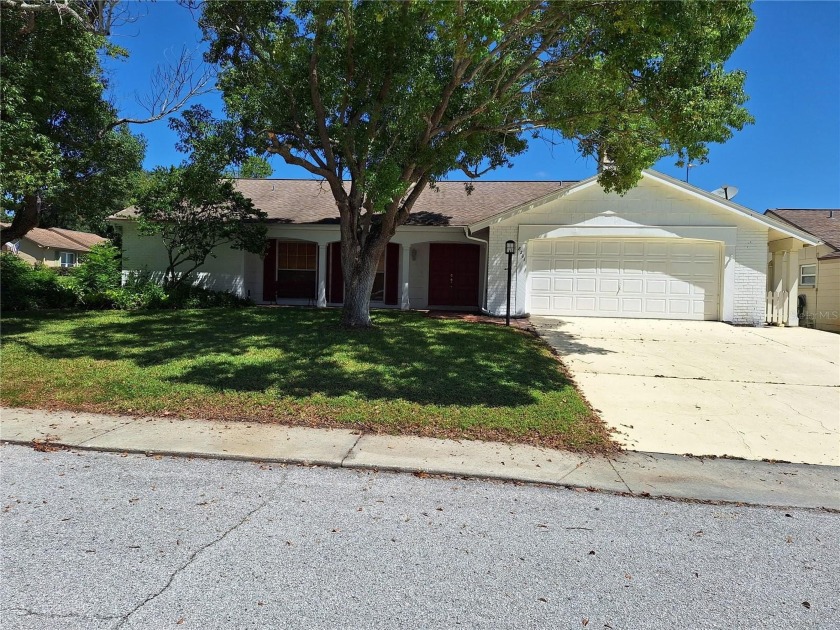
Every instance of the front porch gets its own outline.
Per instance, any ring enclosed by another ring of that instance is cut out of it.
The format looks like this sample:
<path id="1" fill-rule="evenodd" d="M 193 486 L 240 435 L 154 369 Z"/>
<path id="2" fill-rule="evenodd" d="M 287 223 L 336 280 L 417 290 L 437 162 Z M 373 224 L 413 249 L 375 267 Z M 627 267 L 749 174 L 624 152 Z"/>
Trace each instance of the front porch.
<path id="1" fill-rule="evenodd" d="M 794 327 L 800 325 L 800 277 L 802 273 L 800 262 L 800 253 L 805 245 L 800 240 L 789 237 L 768 242 L 767 291 L 766 300 L 766 311 L 765 322 L 769 324 Z"/>
<path id="2" fill-rule="evenodd" d="M 375 308 L 424 309 L 479 311 L 484 301 L 486 281 L 486 244 L 466 237 L 462 229 L 409 229 L 399 231 L 389 244 L 378 266 L 371 296 L 371 306 Z M 337 230 L 296 229 L 285 226 L 284 231 L 269 239 L 266 256 L 262 257 L 246 254 L 243 273 L 248 296 L 259 304 L 306 305 L 322 308 L 342 305 L 344 297 L 344 281 Z"/>

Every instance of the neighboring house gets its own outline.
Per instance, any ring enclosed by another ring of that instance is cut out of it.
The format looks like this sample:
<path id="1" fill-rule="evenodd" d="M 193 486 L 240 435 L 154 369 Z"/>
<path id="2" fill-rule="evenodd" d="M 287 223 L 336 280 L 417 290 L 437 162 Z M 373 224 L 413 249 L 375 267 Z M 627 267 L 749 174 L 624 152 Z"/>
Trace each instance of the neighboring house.
<path id="1" fill-rule="evenodd" d="M 805 302 L 799 305 L 808 322 L 821 329 L 840 333 L 840 209 L 770 209 L 765 215 L 781 220 L 818 238 L 822 242 L 817 245 L 805 245 L 798 253 L 798 269 L 794 270 L 799 280 L 798 296 Z M 785 270 L 791 270 L 790 265 L 784 265 L 784 251 L 774 251 L 768 272 L 769 290 L 773 291 L 785 281 L 784 276 Z"/>
<path id="2" fill-rule="evenodd" d="M 778 219 L 770 218 L 655 171 L 645 171 L 639 185 L 623 196 L 605 193 L 594 177 L 580 182 L 472 182 L 473 192 L 467 195 L 463 182 L 441 182 L 420 197 L 407 224 L 398 228 L 381 262 L 373 293 L 373 305 L 421 309 L 483 310 L 495 315 L 505 314 L 507 270 L 506 241 L 515 241 L 511 310 L 514 315 L 536 314 L 729 321 L 740 325 L 765 323 L 768 244 L 783 242 L 793 251 L 804 245 L 817 245 L 818 239 Z M 263 257 L 223 247 L 201 268 L 196 280 L 207 288 L 229 290 L 262 303 L 338 305 L 343 299 L 337 208 L 327 186 L 315 180 L 238 180 L 237 187 L 268 215 L 267 255 Z M 167 262 L 161 239 L 139 235 L 131 207 L 110 218 L 123 232 L 123 270 L 163 273 Z M 786 312 L 785 323 L 797 325 L 795 305 Z M 785 289 L 795 292 L 795 280 Z"/>
<path id="3" fill-rule="evenodd" d="M 79 263 L 84 254 L 88 253 L 93 245 L 105 242 L 107 239 L 91 233 L 58 228 L 33 228 L 22 237 L 3 246 L 3 250 L 12 252 L 33 265 L 39 263 L 52 267 L 72 267 Z M 0 224 L 6 227 L 8 224 Z"/>

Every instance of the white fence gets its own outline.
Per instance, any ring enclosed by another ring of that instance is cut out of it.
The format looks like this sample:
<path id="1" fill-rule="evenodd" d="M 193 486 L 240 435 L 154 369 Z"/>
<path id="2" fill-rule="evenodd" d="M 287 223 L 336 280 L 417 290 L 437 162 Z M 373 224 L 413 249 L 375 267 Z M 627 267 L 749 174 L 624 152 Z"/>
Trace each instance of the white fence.
<path id="1" fill-rule="evenodd" d="M 785 291 L 777 291 L 775 292 L 768 292 L 766 298 L 766 309 L 765 320 L 767 324 L 786 325 L 788 322 L 789 306 L 789 292 Z"/>

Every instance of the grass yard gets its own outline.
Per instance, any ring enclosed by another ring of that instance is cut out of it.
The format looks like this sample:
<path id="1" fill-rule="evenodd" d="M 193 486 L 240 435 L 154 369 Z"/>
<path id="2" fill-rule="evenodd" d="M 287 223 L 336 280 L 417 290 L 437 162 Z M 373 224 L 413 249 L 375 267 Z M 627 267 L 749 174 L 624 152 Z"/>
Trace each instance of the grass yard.
<path id="1" fill-rule="evenodd" d="M 515 329 L 448 319 L 433 319 L 416 312 L 375 311 L 375 330 L 349 333 L 337 329 L 339 311 L 329 309 L 252 308 L 238 310 L 216 309 L 185 311 L 30 313 L 4 317 L 2 324 L 2 373 L 0 401 L 6 406 L 267 422 L 362 429 L 366 431 L 446 437 L 516 441 L 574 450 L 601 451 L 615 448 L 604 426 L 564 375 L 558 362 L 538 339 Z"/>

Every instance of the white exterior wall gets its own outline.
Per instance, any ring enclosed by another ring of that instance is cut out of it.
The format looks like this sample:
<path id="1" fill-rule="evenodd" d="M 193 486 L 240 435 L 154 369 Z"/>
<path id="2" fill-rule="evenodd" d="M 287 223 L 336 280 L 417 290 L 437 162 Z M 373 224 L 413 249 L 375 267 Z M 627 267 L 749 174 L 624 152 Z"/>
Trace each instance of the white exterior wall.
<path id="1" fill-rule="evenodd" d="M 118 225 L 122 227 L 123 274 L 138 272 L 149 272 L 153 279 L 161 280 L 167 267 L 167 252 L 159 237 L 140 235 L 135 224 L 128 221 L 121 221 Z M 247 295 L 245 284 L 245 252 L 224 246 L 214 250 L 213 255 L 200 267 L 194 273 L 196 284 L 210 290 L 231 292 L 242 297 Z"/>
<path id="2" fill-rule="evenodd" d="M 505 243 L 509 240 L 517 241 L 517 252 L 512 258 L 511 291 L 511 315 L 524 314 L 526 306 L 522 303 L 517 301 L 517 282 L 520 274 L 520 270 L 524 270 L 525 250 L 522 244 L 518 242 L 518 225 L 491 225 L 489 232 L 488 258 L 487 299 L 487 309 L 490 313 L 503 316 L 506 314 L 507 293 L 507 256 L 505 252 Z"/>
<path id="3" fill-rule="evenodd" d="M 755 324 L 764 321 L 768 227 L 645 175 L 636 187 L 623 196 L 605 192 L 595 183 L 578 188 L 490 225 L 488 285 L 488 310 L 495 315 L 504 315 L 505 305 L 506 270 L 505 241 L 511 239 L 517 241 L 517 254 L 514 259 L 512 314 L 524 315 L 527 307 L 527 242 L 532 239 L 571 236 L 604 237 L 687 238 L 720 242 L 723 246 L 721 315 L 723 320 L 741 324 Z"/>
<path id="4" fill-rule="evenodd" d="M 832 248 L 825 245 L 817 246 L 806 246 L 799 251 L 799 265 L 816 265 L 817 276 L 816 287 L 805 287 L 799 286 L 799 294 L 804 295 L 806 299 L 806 305 L 805 312 L 813 317 L 816 328 L 840 333 L 840 259 L 827 259 L 821 261 L 817 259 L 833 252 Z"/>
<path id="5" fill-rule="evenodd" d="M 428 307 L 429 244 L 433 242 L 454 242 L 479 245 L 476 241 L 467 238 L 463 227 L 435 227 L 405 226 L 398 229 L 391 242 L 401 246 L 399 289 L 404 285 L 403 269 L 404 261 L 408 259 L 408 308 L 423 309 Z M 216 258 L 210 258 L 196 273 L 197 282 L 208 289 L 231 291 L 260 303 L 263 298 L 263 279 L 264 261 L 260 255 L 222 247 L 215 251 Z M 161 279 L 166 268 L 166 252 L 159 238 L 139 234 L 135 224 L 122 220 L 123 246 L 123 273 L 146 271 Z M 283 239 L 315 242 L 321 249 L 340 240 L 339 225 L 284 225 L 269 225 L 266 238 L 271 239 Z M 481 269 L 484 269 L 484 248 L 482 248 Z M 484 282 L 482 277 L 479 289 L 483 296 Z M 401 295 L 398 304 L 405 304 Z"/>

